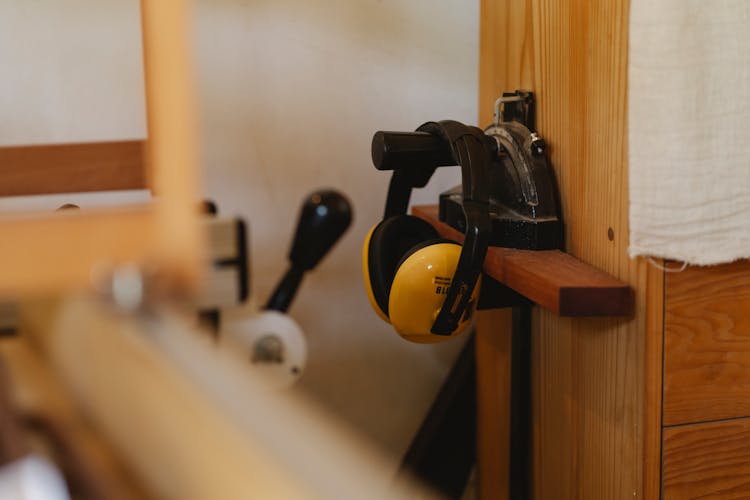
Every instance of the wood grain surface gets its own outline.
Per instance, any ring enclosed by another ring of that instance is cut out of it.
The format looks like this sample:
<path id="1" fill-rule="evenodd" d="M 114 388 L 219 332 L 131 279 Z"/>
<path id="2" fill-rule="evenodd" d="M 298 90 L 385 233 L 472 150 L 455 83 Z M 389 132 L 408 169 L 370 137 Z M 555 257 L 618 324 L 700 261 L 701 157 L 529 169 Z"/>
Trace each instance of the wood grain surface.
<path id="1" fill-rule="evenodd" d="M 627 68 L 629 4 L 628 0 L 579 2 L 559 0 L 483 0 L 481 4 L 480 67 L 480 126 L 491 122 L 492 103 L 503 92 L 521 88 L 534 91 L 537 98 L 537 129 L 549 146 L 548 151 L 560 185 L 566 236 L 566 250 L 575 257 L 626 282 L 635 289 L 635 312 L 631 318 L 570 319 L 537 308 L 533 315 L 534 497 L 539 499 L 600 498 L 658 498 L 660 482 L 660 345 L 662 341 L 663 272 L 641 259 L 628 258 Z M 499 490 L 486 498 L 503 498 Z"/>
<path id="2" fill-rule="evenodd" d="M 143 141 L 122 141 L 116 142 L 0 147 L 0 196 L 11 196 L 117 190 L 142 189 L 146 188 L 143 154 Z"/>
<path id="3" fill-rule="evenodd" d="M 664 464 L 663 477 L 664 483 L 663 496 L 664 500 L 704 498 L 729 499 L 750 497 L 750 449 L 747 445 L 750 440 L 750 419 L 745 418 L 718 422 L 680 426 L 664 429 Z"/>
<path id="4" fill-rule="evenodd" d="M 497 247 L 490 247 L 484 265 L 484 272 L 488 275 L 552 312 L 561 316 L 624 316 L 632 313 L 633 301 L 633 292 L 629 285 L 559 250 L 531 251 Z M 438 219 L 438 206 L 417 206 L 412 208 L 412 213 L 433 225 L 442 237 L 463 243 L 463 234 Z"/>
<path id="5" fill-rule="evenodd" d="M 665 330 L 664 390 L 664 424 L 668 425 L 738 417 L 750 416 L 750 261 L 740 261 L 730 264 L 707 267 L 689 267 L 682 273 L 670 273 L 667 278 Z"/>
<path id="6" fill-rule="evenodd" d="M 479 458 L 477 464 L 479 497 L 483 499 L 506 499 L 509 492 L 510 430 L 510 420 L 509 405 L 511 394 L 511 375 L 510 368 L 512 325 L 512 309 L 507 309 L 481 311 L 477 312 L 476 341 L 478 421 L 477 452 Z"/>

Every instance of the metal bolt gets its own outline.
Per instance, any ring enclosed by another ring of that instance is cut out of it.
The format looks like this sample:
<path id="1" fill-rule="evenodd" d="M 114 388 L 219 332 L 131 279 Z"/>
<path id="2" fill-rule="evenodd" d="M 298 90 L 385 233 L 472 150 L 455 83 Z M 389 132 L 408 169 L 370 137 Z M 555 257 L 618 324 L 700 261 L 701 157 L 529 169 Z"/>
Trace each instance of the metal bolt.
<path id="1" fill-rule="evenodd" d="M 255 343 L 252 358 L 252 363 L 284 363 L 284 345 L 277 335 L 270 334 L 262 337 Z"/>
<path id="2" fill-rule="evenodd" d="M 531 141 L 530 143 L 530 147 L 532 155 L 537 156 L 542 156 L 546 149 L 546 144 L 543 138 L 541 138 L 536 132 L 532 132 L 530 136 Z"/>

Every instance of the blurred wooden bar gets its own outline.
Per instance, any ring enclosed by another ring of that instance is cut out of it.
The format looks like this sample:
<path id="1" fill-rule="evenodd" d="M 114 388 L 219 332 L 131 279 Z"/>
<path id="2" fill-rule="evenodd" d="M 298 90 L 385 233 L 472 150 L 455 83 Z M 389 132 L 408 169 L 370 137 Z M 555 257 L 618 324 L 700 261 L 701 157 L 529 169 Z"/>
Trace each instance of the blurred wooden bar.
<path id="1" fill-rule="evenodd" d="M 64 145 L 6 149 L 0 153 L 0 195 L 56 193 L 71 191 L 141 188 L 148 186 L 159 199 L 147 209 L 122 208 L 40 216 L 5 217 L 0 220 L 4 243 L 0 250 L 0 296 L 15 297 L 61 293 L 93 287 L 92 271 L 126 264 L 155 270 L 168 293 L 189 295 L 197 288 L 201 276 L 205 242 L 195 207 L 199 194 L 197 163 L 197 136 L 189 38 L 191 18 L 188 1 L 145 1 L 141 4 L 143 23 L 145 82 L 148 112 L 148 138 L 146 142 Z"/>
<path id="2" fill-rule="evenodd" d="M 159 208 L 155 214 L 159 230 L 149 243 L 162 272 L 169 275 L 176 289 L 195 289 L 201 276 L 200 267 L 204 254 L 205 240 L 199 226 L 195 205 L 200 192 L 198 157 L 198 133 L 193 64 L 190 49 L 192 14 L 192 3 L 185 0 L 141 0 L 148 135 L 146 146 L 147 172 L 147 183 L 160 200 Z"/>
<path id="3" fill-rule="evenodd" d="M 0 246 L 0 297 L 9 298 L 52 294 L 90 289 L 94 284 L 97 266 L 105 272 L 110 272 L 118 265 L 144 262 L 144 258 L 155 231 L 155 207 L 100 210 L 80 213 L 76 211 L 50 214 L 45 216 L 28 216 L 8 218 L 0 223 L 0 230 L 8 243 Z"/>
<path id="4" fill-rule="evenodd" d="M 14 196 L 82 192 L 141 189 L 147 188 L 144 164 L 144 141 L 128 141 L 0 147 L 0 196 Z"/>
<path id="5" fill-rule="evenodd" d="M 68 395 L 81 421 L 87 422 L 86 431 L 94 431 L 106 441 L 138 486 L 142 486 L 153 498 L 189 500 L 243 498 L 289 498 L 428 499 L 436 497 L 410 481 L 394 483 L 389 468 L 377 452 L 349 430 L 347 426 L 297 394 L 268 391 L 247 364 L 247 352 L 226 346 L 218 348 L 214 340 L 168 309 L 158 307 L 143 315 L 126 315 L 107 304 L 70 294 L 66 299 L 22 303 L 20 314 L 22 337 Z M 0 359 L 10 351 L 0 347 Z"/>

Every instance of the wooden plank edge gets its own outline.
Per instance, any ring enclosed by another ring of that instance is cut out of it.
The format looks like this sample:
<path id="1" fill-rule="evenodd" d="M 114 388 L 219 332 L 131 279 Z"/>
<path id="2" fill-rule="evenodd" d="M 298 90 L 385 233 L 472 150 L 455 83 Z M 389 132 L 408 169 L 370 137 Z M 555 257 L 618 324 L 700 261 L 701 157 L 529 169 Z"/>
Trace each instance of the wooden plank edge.
<path id="1" fill-rule="evenodd" d="M 600 316 L 628 316 L 632 314 L 634 307 L 634 292 L 629 286 L 624 285 L 617 287 L 564 287 L 560 289 L 559 304 L 559 315 L 569 317 Z"/>

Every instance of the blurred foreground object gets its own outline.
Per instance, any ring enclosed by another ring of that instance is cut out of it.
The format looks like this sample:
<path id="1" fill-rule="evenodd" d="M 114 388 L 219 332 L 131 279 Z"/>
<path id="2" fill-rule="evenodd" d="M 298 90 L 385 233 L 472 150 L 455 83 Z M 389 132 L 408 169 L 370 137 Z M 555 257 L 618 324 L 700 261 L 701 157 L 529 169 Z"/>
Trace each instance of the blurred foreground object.
<path id="1" fill-rule="evenodd" d="M 3 387 L 9 394 L 8 421 L 24 419 L 28 427 L 45 428 L 56 446 L 50 451 L 69 484 L 86 477 L 88 498 L 114 500 L 149 498 L 189 500 L 244 498 L 414 498 L 415 490 L 395 485 L 382 461 L 342 425 L 297 398 L 276 396 L 262 389 L 249 368 L 246 357 L 233 350 L 216 349 L 213 339 L 193 329 L 177 309 L 189 305 L 200 283 L 206 249 L 195 206 L 198 192 L 195 110 L 188 42 L 190 12 L 185 1 L 141 0 L 148 119 L 147 142 L 66 148 L 71 164 L 88 163 L 94 166 L 126 159 L 125 168 L 139 168 L 144 178 L 131 187 L 148 188 L 156 200 L 137 206 L 5 217 L 0 222 L 4 243 L 0 248 L 0 299 L 19 301 L 18 336 L 0 341 L 0 358 L 10 373 Z M 0 162 L 7 173 L 24 167 L 29 189 L 39 194 L 46 168 L 62 168 L 60 149 L 32 146 L 11 162 Z M 61 174 L 54 192 L 69 193 L 72 182 Z M 95 183 L 89 189 L 106 189 L 105 183 Z M 272 356 L 273 348 L 258 356 Z"/>
<path id="2" fill-rule="evenodd" d="M 219 342 L 223 347 L 244 350 L 253 370 L 270 389 L 290 388 L 303 374 L 307 358 L 307 343 L 302 329 L 288 313 L 305 273 L 314 269 L 347 230 L 352 220 L 352 206 L 345 196 L 334 190 L 323 189 L 311 193 L 303 201 L 289 254 L 290 267 L 278 284 L 268 301 L 264 311 L 254 313 L 247 308 L 224 311 L 219 334 Z"/>
<path id="3" fill-rule="evenodd" d="M 36 456 L 29 456 L 0 468 L 0 497 L 4 500 L 70 500 L 63 478 L 59 471 L 48 461 Z"/>
<path id="4" fill-rule="evenodd" d="M 245 360 L 234 350 L 216 350 L 212 339 L 190 328 L 181 316 L 157 307 L 140 314 L 123 314 L 118 308 L 85 298 L 71 298 L 57 302 L 28 304 L 21 309 L 21 335 L 67 389 L 82 417 L 103 437 L 143 489 L 158 498 L 190 499 L 255 497 L 260 498 L 400 498 L 422 492 L 405 485 L 394 486 L 392 475 L 375 453 L 337 422 L 296 397 L 282 396 L 264 390 Z"/>

